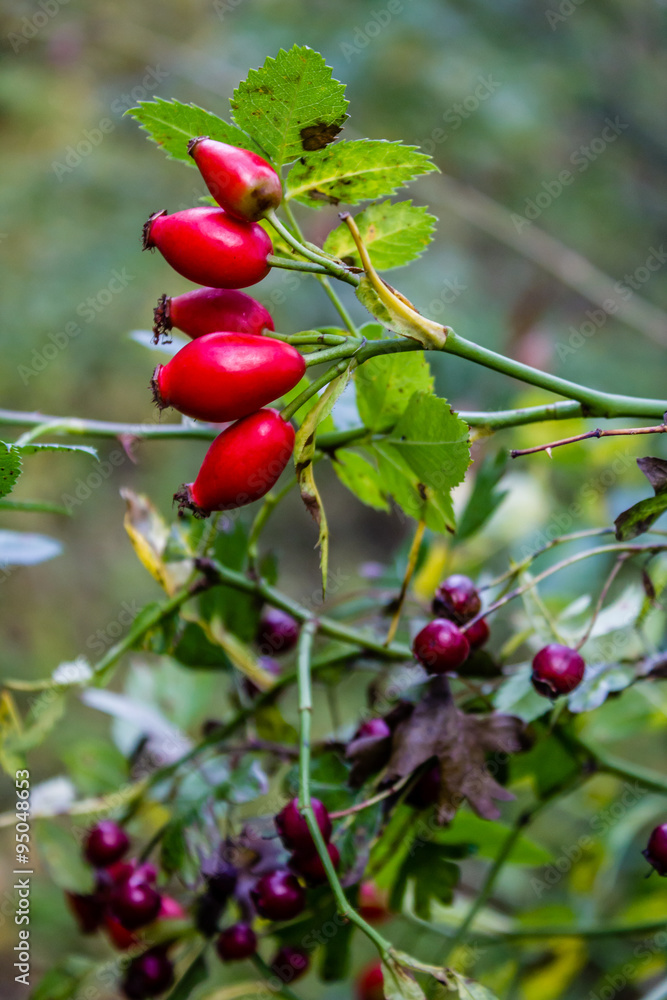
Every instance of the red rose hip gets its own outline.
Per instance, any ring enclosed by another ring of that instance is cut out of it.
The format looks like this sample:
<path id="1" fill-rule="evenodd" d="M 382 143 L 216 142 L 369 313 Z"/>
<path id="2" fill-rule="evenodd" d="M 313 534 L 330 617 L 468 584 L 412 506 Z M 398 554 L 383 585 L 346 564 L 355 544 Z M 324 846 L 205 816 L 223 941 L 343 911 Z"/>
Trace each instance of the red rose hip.
<path id="1" fill-rule="evenodd" d="M 255 222 L 280 204 L 282 196 L 282 188 L 279 176 L 267 161 L 255 153 L 201 135 L 188 143 L 188 151 L 195 161 L 212 196 L 222 208 L 240 219 Z"/>
<path id="2" fill-rule="evenodd" d="M 443 581 L 436 590 L 432 606 L 433 613 L 439 617 L 448 618 L 460 624 L 464 624 L 476 616 L 481 609 L 480 597 L 472 580 L 463 574 L 453 574 Z"/>
<path id="3" fill-rule="evenodd" d="M 269 273 L 270 265 L 267 260 L 273 249 L 270 238 L 261 226 L 255 223 L 240 222 L 220 208 L 195 207 L 168 215 L 164 211 L 151 216 L 144 227 L 144 249 L 157 248 L 169 264 L 182 276 L 198 284 L 216 288 L 242 288 L 259 282 Z"/>
<path id="4" fill-rule="evenodd" d="M 430 674 L 439 674 L 454 671 L 467 659 L 470 651 L 470 645 L 465 635 L 453 621 L 441 618 L 436 618 L 422 629 L 415 638 L 413 645 L 414 655 Z"/>
<path id="5" fill-rule="evenodd" d="M 305 892 L 295 876 L 286 869 L 277 869 L 259 878 L 250 894 L 258 914 L 267 919 L 279 921 L 289 920 L 299 915 L 305 907 Z"/>
<path id="6" fill-rule="evenodd" d="M 642 853 L 646 859 L 660 876 L 667 876 L 667 823 L 658 826 L 653 830 L 650 836 L 647 847 Z"/>
<path id="7" fill-rule="evenodd" d="M 195 419 L 217 423 L 236 420 L 254 413 L 266 404 L 278 398 L 297 384 L 305 372 L 304 357 L 292 346 L 280 341 L 251 334 L 224 332 L 215 332 L 200 337 L 187 344 L 165 365 L 157 365 L 152 380 L 154 399 L 160 409 L 170 406 Z"/>
<path id="8" fill-rule="evenodd" d="M 552 642 L 537 653 L 532 662 L 532 683 L 539 694 L 552 699 L 571 692 L 581 683 L 585 672 L 585 662 L 577 651 L 569 647 Z"/>
<path id="9" fill-rule="evenodd" d="M 235 289 L 204 287 L 173 297 L 162 295 L 154 311 L 153 339 L 156 344 L 161 335 L 168 336 L 174 327 L 194 339 L 209 333 L 224 331 L 261 335 L 265 329 L 274 330 L 273 319 L 263 305 L 248 295 Z"/>
<path id="10" fill-rule="evenodd" d="M 292 799 L 276 816 L 274 822 L 284 846 L 291 850 L 310 851 L 314 850 L 314 842 L 305 818 L 298 809 L 298 799 Z M 329 841 L 332 831 L 332 824 L 327 810 L 323 803 L 317 798 L 311 798 L 311 805 L 319 828 L 325 841 Z"/>
<path id="11" fill-rule="evenodd" d="M 222 930 L 216 942 L 216 949 L 219 956 L 223 961 L 237 961 L 251 957 L 257 950 L 257 937 L 251 927 L 245 923 L 238 923 Z"/>
<path id="12" fill-rule="evenodd" d="M 223 431 L 210 446 L 195 481 L 182 487 L 174 496 L 182 508 L 189 508 L 198 516 L 207 516 L 211 511 L 228 510 L 243 506 L 264 496 L 277 481 L 292 455 L 295 435 L 293 427 L 283 419 L 275 409 L 264 409 L 239 420 Z"/>
<path id="13" fill-rule="evenodd" d="M 130 841 L 124 830 L 117 824 L 110 820 L 102 820 L 88 832 L 84 844 L 84 856 L 94 866 L 103 868 L 113 864 L 121 858 L 129 849 Z"/>

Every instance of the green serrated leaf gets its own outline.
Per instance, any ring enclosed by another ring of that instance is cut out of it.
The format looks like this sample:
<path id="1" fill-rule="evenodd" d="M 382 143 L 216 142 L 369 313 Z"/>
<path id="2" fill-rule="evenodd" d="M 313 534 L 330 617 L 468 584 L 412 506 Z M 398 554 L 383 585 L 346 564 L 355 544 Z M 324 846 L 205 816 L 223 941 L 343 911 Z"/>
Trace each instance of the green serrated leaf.
<path id="1" fill-rule="evenodd" d="M 286 180 L 286 199 L 295 199 L 312 207 L 342 203 L 353 205 L 382 196 L 391 195 L 418 176 L 438 169 L 430 158 L 416 147 L 383 140 L 362 139 L 339 142 L 332 147 L 303 157 L 291 169 Z"/>
<path id="2" fill-rule="evenodd" d="M 98 460 L 98 453 L 96 448 L 90 446 L 54 443 L 30 443 L 22 446 L 14 445 L 14 450 L 19 451 L 23 455 L 35 454 L 45 452 L 77 452 L 87 454 Z"/>
<path id="3" fill-rule="evenodd" d="M 21 454 L 11 445 L 0 441 L 0 498 L 8 495 L 13 489 L 21 473 Z"/>
<path id="4" fill-rule="evenodd" d="M 437 219 L 428 213 L 425 207 L 413 206 L 411 201 L 394 203 L 386 201 L 381 204 L 372 205 L 357 215 L 355 220 L 375 268 L 379 270 L 387 270 L 405 265 L 421 256 L 431 242 Z M 361 266 L 361 261 L 349 229 L 346 224 L 341 224 L 329 233 L 324 245 L 326 251 L 354 266 Z"/>
<path id="5" fill-rule="evenodd" d="M 355 386 L 358 411 L 363 424 L 374 432 L 383 433 L 394 428 L 399 417 L 406 411 L 413 392 L 433 393 L 433 376 L 422 351 L 406 353 L 387 353 L 370 358 L 355 373 Z"/>
<path id="6" fill-rule="evenodd" d="M 242 130 L 194 104 L 184 104 L 176 100 L 164 100 L 156 97 L 153 101 L 143 101 L 125 113 L 136 119 L 152 141 L 161 146 L 170 159 L 180 160 L 194 166 L 194 162 L 186 150 L 190 140 L 204 134 L 216 140 L 258 153 L 263 155 L 263 150 Z"/>
<path id="7" fill-rule="evenodd" d="M 247 78 L 235 90 L 231 103 L 235 122 L 257 141 L 265 152 L 279 168 L 311 150 L 318 150 L 333 140 L 340 130 L 346 118 L 347 101 L 344 96 L 345 86 L 332 78 L 332 71 L 320 54 L 306 46 L 294 45 L 290 51 L 280 50 L 275 58 L 269 57 L 259 70 L 251 70 Z"/>
<path id="8" fill-rule="evenodd" d="M 381 479 L 376 466 L 360 453 L 347 449 L 341 449 L 336 452 L 333 467 L 336 474 L 342 483 L 363 503 L 377 510 L 389 511 L 389 505 L 383 492 Z"/>

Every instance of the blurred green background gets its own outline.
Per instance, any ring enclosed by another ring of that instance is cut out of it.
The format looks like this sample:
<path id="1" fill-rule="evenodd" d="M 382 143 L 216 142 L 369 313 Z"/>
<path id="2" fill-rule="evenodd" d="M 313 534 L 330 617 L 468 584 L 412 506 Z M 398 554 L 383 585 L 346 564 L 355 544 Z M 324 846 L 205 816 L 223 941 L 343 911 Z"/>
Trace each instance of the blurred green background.
<path id="1" fill-rule="evenodd" d="M 412 186 L 409 195 L 440 217 L 436 243 L 422 262 L 390 277 L 418 306 L 471 339 L 581 382 L 618 392 L 665 396 L 667 265 L 647 270 L 647 260 L 659 260 L 665 237 L 665 4 L 583 0 L 580 4 L 542 0 L 474 0 L 451 2 L 280 0 L 25 2 L 7 0 L 0 15 L 0 76 L 2 297 L 0 398 L 4 407 L 123 421 L 150 420 L 153 411 L 147 384 L 156 357 L 127 337 L 129 330 L 149 327 L 156 298 L 191 288 L 157 255 L 140 253 L 141 225 L 152 211 L 194 205 L 205 190 L 196 172 L 166 159 L 123 111 L 152 95 L 194 102 L 225 116 L 234 85 L 281 47 L 306 43 L 323 53 L 352 101 L 344 136 L 398 139 L 425 147 L 444 171 Z M 73 518 L 2 513 L 0 527 L 41 531 L 65 542 L 65 554 L 40 566 L 16 571 L 0 585 L 3 626 L 0 666 L 3 676 L 44 677 L 60 661 L 91 654 L 91 637 L 117 620 L 124 603 L 154 599 L 157 588 L 137 561 L 122 526 L 121 485 L 147 492 L 167 515 L 175 487 L 195 475 L 206 445 L 186 442 L 138 444 L 135 464 L 126 459 L 74 509 Z M 511 466 L 504 510 L 465 557 L 469 569 L 503 569 L 508 551 L 519 553 L 561 515 L 564 529 L 605 523 L 648 490 L 633 461 L 646 450 L 625 439 L 612 445 L 595 442 Z M 407 530 L 400 520 L 364 509 L 329 474 L 320 473 L 332 526 L 332 563 L 355 584 L 361 563 L 389 558 Z M 492 409 L 543 398 L 494 373 L 443 356 L 433 360 L 439 390 L 458 409 Z M 281 555 L 285 588 L 300 598 L 317 588 L 316 533 L 295 497 L 278 514 L 270 532 Z M 92 472 L 89 458 L 73 456 L 33 456 L 15 495 L 61 502 Z M 76 941 L 73 923 L 63 917 L 59 891 L 42 883 L 34 898 L 38 969 Z M 34 781 L 57 775 L 74 740 L 100 733 L 100 716 L 80 706 L 32 760 Z M 274 311 L 277 330 L 291 331 L 336 322 L 327 299 L 309 282 Z M 513 446 L 535 443 L 578 430 L 571 424 L 513 432 Z M 320 242 L 336 219 L 334 210 L 302 214 L 310 239 Z M 623 304 L 625 319 L 600 313 L 599 299 L 608 295 Z M 281 275 L 269 278 L 252 292 L 268 304 Z M 572 580 L 575 594 L 597 577 L 589 565 Z M 476 456 L 509 445 L 506 434 L 476 447 Z M 11 948 L 14 927 L 3 923 L 0 945 Z M 664 443 L 652 439 L 649 453 L 664 455 Z M 119 446 L 101 441 L 102 459 Z M 580 499 L 583 515 L 566 513 Z M 557 192 L 564 169 L 572 179 Z M 343 290 L 356 317 L 363 312 Z M 611 479 L 603 473 L 620 456 Z"/>

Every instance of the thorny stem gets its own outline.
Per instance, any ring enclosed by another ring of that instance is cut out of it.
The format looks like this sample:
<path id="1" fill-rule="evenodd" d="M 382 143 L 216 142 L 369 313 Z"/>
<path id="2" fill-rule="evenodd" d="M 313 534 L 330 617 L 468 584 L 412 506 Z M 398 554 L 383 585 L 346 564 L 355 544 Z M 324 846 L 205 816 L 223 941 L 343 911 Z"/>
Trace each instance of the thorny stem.
<path id="1" fill-rule="evenodd" d="M 545 451 L 550 455 L 551 449 L 589 439 L 613 436 L 626 436 L 663 433 L 667 432 L 667 424 L 654 425 L 656 426 L 620 429 L 606 429 L 597 428 L 591 431 L 559 440 L 525 449 L 511 449 L 510 456 L 514 458 Z"/>

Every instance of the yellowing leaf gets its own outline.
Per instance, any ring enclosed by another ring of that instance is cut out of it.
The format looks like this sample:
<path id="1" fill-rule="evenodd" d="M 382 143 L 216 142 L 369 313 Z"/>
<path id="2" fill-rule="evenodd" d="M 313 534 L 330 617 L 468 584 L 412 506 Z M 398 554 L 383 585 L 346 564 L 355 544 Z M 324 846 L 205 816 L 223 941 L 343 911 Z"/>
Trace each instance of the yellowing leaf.
<path id="1" fill-rule="evenodd" d="M 163 558 L 167 545 L 169 530 L 165 521 L 147 497 L 124 487 L 120 492 L 126 503 L 126 510 L 124 525 L 137 555 L 142 564 L 170 596 L 182 585 L 190 574 L 193 565 L 189 560 L 167 563 Z"/>

